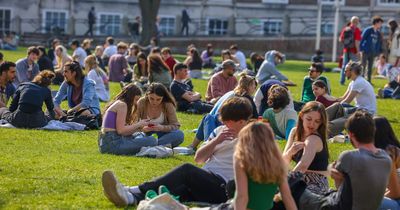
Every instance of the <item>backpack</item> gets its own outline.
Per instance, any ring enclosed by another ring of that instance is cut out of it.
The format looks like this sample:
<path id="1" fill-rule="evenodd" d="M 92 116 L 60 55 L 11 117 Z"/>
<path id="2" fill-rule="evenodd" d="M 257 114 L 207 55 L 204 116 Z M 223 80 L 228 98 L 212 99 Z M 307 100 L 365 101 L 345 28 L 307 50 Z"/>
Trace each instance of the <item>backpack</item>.
<path id="1" fill-rule="evenodd" d="M 344 48 L 348 49 L 353 48 L 355 47 L 354 32 L 354 30 L 350 27 L 346 27 L 343 33 L 343 40 Z"/>

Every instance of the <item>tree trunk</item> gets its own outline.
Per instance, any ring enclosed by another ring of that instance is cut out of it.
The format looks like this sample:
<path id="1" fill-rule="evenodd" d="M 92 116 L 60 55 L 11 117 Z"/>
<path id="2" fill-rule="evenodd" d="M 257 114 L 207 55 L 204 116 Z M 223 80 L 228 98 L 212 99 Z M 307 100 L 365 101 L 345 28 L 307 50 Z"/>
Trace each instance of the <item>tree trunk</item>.
<path id="1" fill-rule="evenodd" d="M 141 40 L 140 44 L 144 46 L 149 44 L 152 37 L 156 37 L 158 34 L 158 28 L 156 25 L 156 20 L 160 3 L 161 0 L 139 0 L 140 10 L 141 8 L 142 24 Z"/>

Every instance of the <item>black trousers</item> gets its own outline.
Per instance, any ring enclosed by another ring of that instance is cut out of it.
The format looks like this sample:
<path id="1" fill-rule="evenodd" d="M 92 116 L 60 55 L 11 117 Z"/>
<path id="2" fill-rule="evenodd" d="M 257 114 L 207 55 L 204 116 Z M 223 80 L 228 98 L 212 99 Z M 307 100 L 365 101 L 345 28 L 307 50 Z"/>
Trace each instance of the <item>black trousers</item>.
<path id="1" fill-rule="evenodd" d="M 3 119 L 7 121 L 14 126 L 18 128 L 38 128 L 42 127 L 46 125 L 50 119 L 45 115 L 43 111 L 39 111 L 35 113 L 25 113 L 18 109 L 13 112 L 10 112 L 7 108 L 3 107 L 4 108 L 0 108 L 0 119 Z"/>
<path id="2" fill-rule="evenodd" d="M 190 164 L 186 163 L 174 169 L 168 173 L 149 182 L 146 182 L 138 186 L 140 190 L 144 195 L 148 190 L 153 190 L 157 191 L 160 185 L 165 185 L 170 191 L 174 195 L 180 196 L 180 202 L 186 202 L 191 201 L 213 203 L 222 203 L 227 201 L 226 188 L 225 189 L 226 184 L 225 180 L 219 176 L 207 171 Z"/>

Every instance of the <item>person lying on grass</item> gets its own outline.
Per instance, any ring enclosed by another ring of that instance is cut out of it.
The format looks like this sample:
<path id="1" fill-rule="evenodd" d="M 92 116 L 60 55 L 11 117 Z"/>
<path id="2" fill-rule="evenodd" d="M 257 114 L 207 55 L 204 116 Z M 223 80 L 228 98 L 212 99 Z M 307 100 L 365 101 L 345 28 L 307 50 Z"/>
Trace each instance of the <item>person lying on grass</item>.
<path id="1" fill-rule="evenodd" d="M 113 100 L 106 106 L 101 131 L 99 138 L 99 149 L 101 153 L 106 153 L 120 155 L 134 155 L 140 151 L 141 147 L 150 146 L 157 146 L 157 140 L 151 136 L 140 135 L 139 133 L 144 126 L 148 126 L 150 122 L 148 119 L 137 121 L 137 102 L 141 96 L 141 92 L 140 88 L 133 84 L 129 84 L 123 88 L 123 90 L 115 96 Z"/>
<path id="2" fill-rule="evenodd" d="M 234 179 L 233 155 L 235 147 L 237 143 L 237 136 L 241 129 L 247 124 L 252 112 L 252 108 L 248 100 L 240 97 L 234 97 L 227 100 L 222 106 L 220 112 L 220 117 L 224 125 L 217 128 L 216 137 L 207 142 L 196 152 L 195 161 L 200 164 L 205 163 L 202 168 L 187 163 L 179 166 L 166 174 L 151 181 L 148 181 L 137 186 L 130 187 L 126 187 L 119 182 L 112 171 L 105 171 L 102 176 L 102 183 L 105 195 L 108 199 L 118 207 L 125 207 L 129 205 L 137 205 L 144 197 L 148 190 L 152 190 L 156 191 L 162 185 L 166 186 L 173 195 L 179 196 L 181 202 L 195 201 L 200 202 L 215 203 L 222 203 L 227 201 L 226 191 L 225 187 L 228 181 Z"/>

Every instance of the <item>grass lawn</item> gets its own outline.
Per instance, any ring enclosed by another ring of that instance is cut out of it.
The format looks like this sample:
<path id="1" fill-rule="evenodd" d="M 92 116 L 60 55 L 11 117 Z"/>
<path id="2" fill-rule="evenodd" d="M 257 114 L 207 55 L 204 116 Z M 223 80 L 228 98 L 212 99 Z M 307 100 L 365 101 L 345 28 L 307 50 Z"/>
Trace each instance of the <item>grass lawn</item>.
<path id="1" fill-rule="evenodd" d="M 124 156 L 105 155 L 99 154 L 97 141 L 98 131 L 67 132 L 15 129 L 0 129 L 0 208 L 11 209 L 85 209 L 89 208 L 98 209 L 109 209 L 115 207 L 103 195 L 101 183 L 101 175 L 104 170 L 111 169 L 116 173 L 122 183 L 130 185 L 136 185 L 144 181 L 163 174 L 178 165 L 187 162 L 193 163 L 193 156 L 176 156 L 165 159 L 155 159 Z M 284 65 L 278 66 L 280 70 L 299 86 L 290 88 L 294 99 L 299 100 L 303 77 L 307 74 L 308 61 L 297 61 L 289 60 Z M 397 113 L 399 101 L 388 99 L 378 99 L 378 114 L 388 117 L 396 133 L 400 138 L 400 114 Z M 177 113 L 185 135 L 183 146 L 190 144 L 195 134 L 189 131 L 195 129 L 203 116 Z M 338 85 L 339 73 L 324 73 L 330 80 L 334 96 L 341 96 L 345 91 L 347 87 Z M 350 144 L 329 144 L 330 156 L 330 161 L 336 160 L 341 151 L 352 148 Z M 15 61 L 19 58 L 25 57 L 25 47 L 15 52 L 2 51 L 6 60 Z M 194 80 L 195 90 L 205 95 L 207 80 Z M 112 97 L 120 91 L 119 84 L 114 83 L 110 85 Z M 385 80 L 374 80 L 375 90 L 384 85 Z M 282 148 L 286 142 L 280 140 L 279 144 Z M 66 109 L 66 101 L 62 104 Z M 181 61 L 183 56 L 177 56 Z M 332 67 L 336 64 L 327 64 Z M 57 89 L 56 85 L 51 89 Z M 104 102 L 100 106 L 105 107 Z"/>

